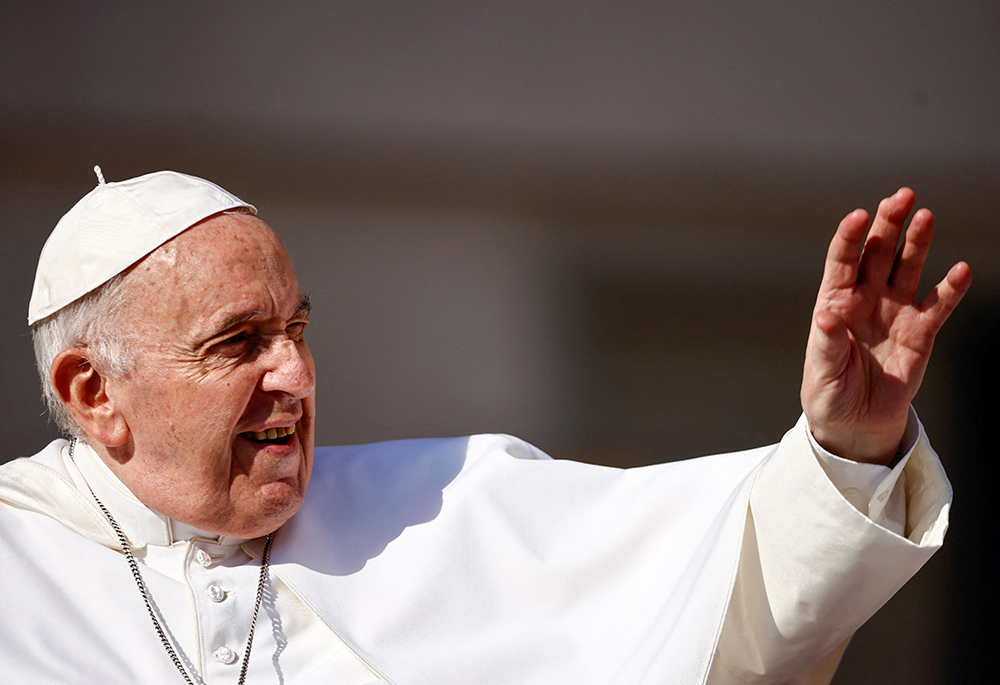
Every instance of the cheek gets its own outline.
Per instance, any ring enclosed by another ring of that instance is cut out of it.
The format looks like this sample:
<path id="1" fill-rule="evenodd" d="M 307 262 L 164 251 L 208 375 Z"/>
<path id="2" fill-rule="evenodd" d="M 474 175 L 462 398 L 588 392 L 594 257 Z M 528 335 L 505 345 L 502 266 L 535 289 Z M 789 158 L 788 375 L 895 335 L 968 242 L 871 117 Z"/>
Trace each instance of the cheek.
<path id="1" fill-rule="evenodd" d="M 189 382 L 184 384 L 154 383 L 136 388 L 129 399 L 126 415 L 133 434 L 139 439 L 162 441 L 184 449 L 197 451 L 218 449 L 232 440 L 237 423 L 244 412 L 253 389 L 247 391 L 244 384 L 225 382 L 211 384 Z"/>

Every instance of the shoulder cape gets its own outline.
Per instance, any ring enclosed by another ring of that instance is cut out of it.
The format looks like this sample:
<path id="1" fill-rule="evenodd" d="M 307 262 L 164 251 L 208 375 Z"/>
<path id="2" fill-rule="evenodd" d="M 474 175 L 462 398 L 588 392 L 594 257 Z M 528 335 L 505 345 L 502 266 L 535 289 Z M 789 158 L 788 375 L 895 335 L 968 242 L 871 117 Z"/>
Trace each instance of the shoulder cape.
<path id="1" fill-rule="evenodd" d="M 349 447 L 319 448 L 304 507 L 275 535 L 271 567 L 382 679 L 402 685 L 601 683 L 700 683 L 706 678 L 735 578 L 752 477 L 773 447 L 627 470 L 553 460 L 524 442 L 507 436 L 486 435 L 451 439 L 400 441 Z M 131 608 L 133 597 L 99 581 L 108 564 L 122 564 L 110 527 L 60 472 L 58 453 L 65 441 L 56 441 L 37 456 L 0 465 L 0 532 L 5 549 L 20 556 L 0 563 L 0 579 L 23 584 L 7 609 L 15 622 L 37 610 L 36 596 L 63 598 L 49 607 L 49 625 L 79 626 L 79 638 L 101 654 L 129 644 L 152 659 L 161 646 L 131 634 L 148 628 L 141 606 Z M 103 659 L 119 675 L 138 665 L 126 653 Z M 110 611 L 118 616 L 96 631 L 85 622 Z M 42 659 L 55 645 L 24 643 Z M 22 576 L 35 576 L 26 587 Z"/>

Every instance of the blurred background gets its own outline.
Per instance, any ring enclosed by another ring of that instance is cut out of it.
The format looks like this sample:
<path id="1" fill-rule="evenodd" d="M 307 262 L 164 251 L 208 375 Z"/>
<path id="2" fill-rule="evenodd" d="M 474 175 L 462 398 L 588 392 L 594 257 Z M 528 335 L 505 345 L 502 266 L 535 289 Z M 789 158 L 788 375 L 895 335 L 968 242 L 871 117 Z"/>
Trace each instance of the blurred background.
<path id="1" fill-rule="evenodd" d="M 0 247 L 8 259 L 0 271 L 0 381 L 5 459 L 32 454 L 57 435 L 40 402 L 25 318 L 34 267 L 42 244 L 57 219 L 97 183 L 91 168 L 100 163 L 109 182 L 165 168 L 206 177 L 253 203 L 286 242 L 315 306 L 310 338 L 319 370 L 319 444 L 479 432 L 517 433 L 558 457 L 618 465 L 646 464 L 773 443 L 796 421 L 802 353 L 827 243 L 842 216 L 909 184 L 937 217 L 937 241 L 924 282 L 928 290 L 958 258 L 971 262 L 974 288 L 941 335 L 917 407 L 957 489 L 948 546 L 856 636 L 835 683 L 986 683 L 997 643 L 995 451 L 987 442 L 997 402 L 1000 277 L 1000 5 L 992 0 L 841 2 L 431 2 L 4 2 L 0 3 Z"/>

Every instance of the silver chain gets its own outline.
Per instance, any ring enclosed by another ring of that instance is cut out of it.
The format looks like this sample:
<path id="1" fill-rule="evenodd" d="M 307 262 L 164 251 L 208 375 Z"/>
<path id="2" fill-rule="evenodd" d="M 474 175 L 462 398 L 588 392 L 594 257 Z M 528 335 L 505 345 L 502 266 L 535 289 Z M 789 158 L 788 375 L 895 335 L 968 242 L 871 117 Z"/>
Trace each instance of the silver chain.
<path id="1" fill-rule="evenodd" d="M 134 578 L 154 627 L 168 655 L 188 685 L 195 685 L 172 645 L 154 611 L 146 585 L 141 575 L 127 538 L 110 512 L 91 489 L 92 496 L 116 533 Z M 262 556 L 255 604 L 246 647 L 243 658 L 238 685 L 244 685 L 253 641 L 255 627 L 262 602 L 265 585 L 268 576 L 269 556 L 273 534 L 266 535 Z M 77 438 L 72 439 L 69 449 L 69 456 L 72 461 Z"/>

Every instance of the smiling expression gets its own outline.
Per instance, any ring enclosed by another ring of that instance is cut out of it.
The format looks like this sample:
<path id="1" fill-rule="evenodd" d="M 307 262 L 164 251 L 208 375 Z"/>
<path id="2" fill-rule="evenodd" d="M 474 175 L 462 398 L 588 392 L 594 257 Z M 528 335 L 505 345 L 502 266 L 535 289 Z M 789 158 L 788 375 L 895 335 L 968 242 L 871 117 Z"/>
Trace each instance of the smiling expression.
<path id="1" fill-rule="evenodd" d="M 264 222 L 248 214 L 220 214 L 198 224 L 154 251 L 128 274 L 129 300 L 124 318 L 129 323 L 138 367 L 122 379 L 107 379 L 107 394 L 129 428 L 123 445 L 106 447 L 110 467 L 142 502 L 174 519 L 212 533 L 242 538 L 256 537 L 275 530 L 300 508 L 310 475 L 313 455 L 315 368 L 304 334 L 310 312 L 285 249 Z"/>

